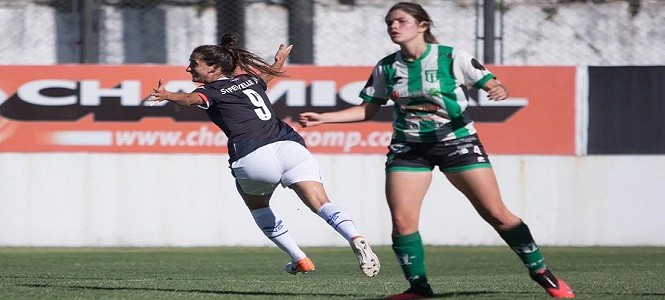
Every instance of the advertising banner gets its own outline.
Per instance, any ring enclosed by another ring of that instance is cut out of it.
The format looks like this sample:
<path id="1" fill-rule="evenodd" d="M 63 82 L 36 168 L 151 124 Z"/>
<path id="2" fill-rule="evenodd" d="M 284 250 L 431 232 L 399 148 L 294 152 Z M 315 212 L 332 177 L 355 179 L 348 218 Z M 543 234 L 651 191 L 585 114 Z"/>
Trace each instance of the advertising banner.
<path id="1" fill-rule="evenodd" d="M 168 102 L 150 107 L 145 100 L 161 78 L 168 90 L 190 92 L 197 87 L 184 67 L 149 65 L 58 65 L 54 66 L 0 66 L 0 152 L 97 152 L 120 153 L 226 153 L 226 136 L 208 120 L 204 111 L 197 107 L 181 107 Z M 498 154 L 552 154 L 575 155 L 575 67 L 489 67 L 510 90 L 509 100 L 498 102 L 489 101 L 484 92 L 471 92 L 471 105 L 467 110 L 476 124 L 487 152 Z M 349 107 L 360 103 L 359 93 L 370 74 L 372 67 L 342 67 L 286 66 L 287 77 L 274 79 L 270 84 L 268 93 L 279 117 L 291 123 L 304 137 L 311 151 L 315 153 L 385 153 L 391 137 L 392 105 L 385 105 L 373 121 L 349 124 L 330 124 L 304 129 L 292 121 L 303 111 L 325 112 Z"/>

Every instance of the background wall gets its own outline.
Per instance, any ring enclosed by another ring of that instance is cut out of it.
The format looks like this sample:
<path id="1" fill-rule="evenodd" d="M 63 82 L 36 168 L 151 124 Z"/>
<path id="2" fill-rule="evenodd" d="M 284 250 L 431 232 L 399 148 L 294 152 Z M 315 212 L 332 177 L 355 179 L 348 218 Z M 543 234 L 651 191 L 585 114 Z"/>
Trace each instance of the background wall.
<path id="1" fill-rule="evenodd" d="M 503 0 L 496 18 L 496 63 L 508 65 L 661 65 L 665 60 L 665 0 L 547 0 Z M 96 61 L 103 64 L 141 63 L 157 63 L 186 66 L 192 49 L 199 44 L 215 44 L 219 38 L 216 29 L 217 20 L 237 17 L 215 13 L 214 1 L 174 0 L 151 1 L 145 0 L 89 0 L 99 2 L 97 37 L 99 49 Z M 79 63 L 81 42 L 80 16 L 70 0 L 0 0 L 0 28 L 9 28 L 0 34 L 0 64 L 38 64 Z M 386 34 L 384 18 L 388 8 L 399 1 L 369 0 L 356 0 L 354 5 L 345 5 L 336 0 L 315 0 L 313 24 L 314 65 L 370 65 L 380 58 L 397 50 Z M 433 32 L 442 43 L 457 47 L 482 58 L 482 1 L 474 0 L 419 0 L 434 20 Z M 271 60 L 279 43 L 288 43 L 288 14 L 285 5 L 269 4 L 277 1 L 261 1 L 247 0 L 244 7 L 247 48 Z"/>
<path id="2" fill-rule="evenodd" d="M 181 154 L 5 153 L 0 153 L 0 245 L 23 246 L 187 246 L 210 245 L 271 245 L 259 231 L 235 191 L 225 155 Z M 623 89 L 626 82 L 587 77 L 587 72 L 577 72 L 577 153 L 585 155 L 587 140 L 592 154 L 616 154 L 588 156 L 491 155 L 507 205 L 528 223 L 540 245 L 665 245 L 664 205 L 665 156 L 662 150 L 662 103 L 662 88 L 645 94 L 651 97 L 628 109 L 620 103 L 637 103 L 630 99 L 615 99 L 605 103 L 605 97 L 643 89 L 644 81 Z M 601 66 L 662 65 L 665 60 L 665 2 L 658 0 L 553 1 L 505 0 L 498 24 L 497 64 L 520 66 L 524 65 Z M 193 46 L 216 43 L 218 35 L 215 29 L 218 17 L 210 1 L 171 0 L 149 1 L 151 6 L 118 5 L 133 1 L 100 0 L 97 60 L 103 64 L 149 63 L 174 65 L 183 70 Z M 0 65 L 45 65 L 78 63 L 81 56 L 80 17 L 69 0 L 0 0 Z M 314 63 L 321 66 L 371 66 L 381 57 L 397 49 L 386 36 L 383 18 L 388 8 L 397 1 L 357 0 L 354 7 L 333 0 L 315 0 Z M 375 244 L 390 244 L 390 224 L 383 194 L 383 155 L 317 155 L 330 198 L 348 208 L 360 227 Z M 501 240 L 441 174 L 437 174 L 424 204 L 421 229 L 426 244 L 503 245 Z M 435 21 L 434 33 L 442 42 L 465 50 L 479 57 L 477 0 L 420 1 Z M 288 42 L 287 9 L 264 1 L 247 1 L 245 26 L 247 47 L 270 61 L 278 44 Z M 302 204 L 291 191 L 279 189 L 272 202 L 302 245 L 341 245 L 345 242 Z M 622 133 L 643 142 L 651 133 L 650 155 L 643 155 L 644 147 L 629 147 L 612 128 L 637 128 Z M 644 111 L 651 126 L 639 127 Z M 5 99 L 14 92 L 0 89 L 0 99 Z M 0 130 L 9 124 L 0 117 Z M 663 78 L 655 76 L 651 88 Z M 622 122 L 630 122 L 630 127 L 621 127 Z M 602 95 L 593 91 L 612 91 Z M 613 89 L 602 88 L 613 83 Z"/>
<path id="3" fill-rule="evenodd" d="M 257 228 L 234 188 L 233 180 L 227 168 L 226 155 L 120 155 L 76 153 L 68 154 L 6 154 L 0 154 L 0 245 L 23 246 L 159 246 L 272 245 Z M 578 157 L 526 156 L 491 156 L 507 205 L 529 225 L 540 245 L 665 245 L 665 220 L 662 216 L 665 206 L 661 196 L 665 193 L 665 156 L 596 156 Z M 363 232 L 374 244 L 390 244 L 390 222 L 383 191 L 383 155 L 316 155 L 322 169 L 322 177 L 332 200 L 348 209 Z M 421 230 L 425 243 L 448 245 L 502 245 L 500 238 L 475 212 L 470 205 L 438 172 L 422 209 Z M 273 199 L 274 210 L 283 217 L 297 241 L 303 245 L 344 245 L 344 241 L 322 220 L 299 202 L 292 191 L 279 188 Z"/>

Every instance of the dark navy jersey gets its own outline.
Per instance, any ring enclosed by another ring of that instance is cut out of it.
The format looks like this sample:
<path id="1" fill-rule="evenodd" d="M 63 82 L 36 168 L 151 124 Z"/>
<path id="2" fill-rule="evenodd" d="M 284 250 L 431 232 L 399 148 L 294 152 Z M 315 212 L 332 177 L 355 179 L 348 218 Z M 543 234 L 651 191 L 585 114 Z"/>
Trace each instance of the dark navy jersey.
<path id="1" fill-rule="evenodd" d="M 228 144 L 229 162 L 233 162 L 242 157 L 265 145 L 280 141 L 293 141 L 298 142 L 305 146 L 304 140 L 292 127 L 276 117 L 271 103 L 266 93 L 267 85 L 262 79 L 244 74 L 231 78 L 225 77 L 213 82 L 199 87 L 194 91 L 203 95 L 207 103 L 203 105 L 210 119 L 214 123 L 225 133 L 229 140 Z"/>

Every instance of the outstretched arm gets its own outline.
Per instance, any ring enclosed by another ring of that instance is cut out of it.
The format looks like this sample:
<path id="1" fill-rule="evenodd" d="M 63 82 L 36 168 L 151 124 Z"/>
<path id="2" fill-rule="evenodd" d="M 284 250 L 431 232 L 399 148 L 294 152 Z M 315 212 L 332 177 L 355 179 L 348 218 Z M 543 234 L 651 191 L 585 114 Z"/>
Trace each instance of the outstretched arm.
<path id="1" fill-rule="evenodd" d="M 205 104 L 203 98 L 197 93 L 171 92 L 165 89 L 163 85 L 163 81 L 164 80 L 160 79 L 157 88 L 154 88 L 150 95 L 151 97 L 147 100 L 153 103 L 158 103 L 164 101 L 170 101 L 177 104 L 182 106 L 195 105 L 201 105 Z"/>
<path id="2" fill-rule="evenodd" d="M 280 44 L 279 48 L 276 54 L 275 55 L 275 62 L 270 66 L 275 70 L 281 70 L 289 55 L 293 47 L 293 45 L 285 46 L 284 44 Z M 260 76 L 266 84 L 275 77 L 271 75 L 267 74 L 261 74 Z"/>
<path id="3" fill-rule="evenodd" d="M 301 113 L 298 122 L 303 127 L 311 127 L 320 125 L 326 123 L 347 123 L 364 121 L 373 118 L 380 108 L 380 105 L 363 102 L 362 104 L 339 111 L 323 113 L 307 112 Z"/>

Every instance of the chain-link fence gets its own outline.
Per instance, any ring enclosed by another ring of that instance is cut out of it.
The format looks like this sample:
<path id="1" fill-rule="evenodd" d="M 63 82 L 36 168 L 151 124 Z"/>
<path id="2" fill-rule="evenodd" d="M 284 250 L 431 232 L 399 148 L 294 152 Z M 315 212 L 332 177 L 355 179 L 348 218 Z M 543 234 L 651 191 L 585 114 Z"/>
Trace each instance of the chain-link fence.
<path id="1" fill-rule="evenodd" d="M 0 4 L 0 64 L 41 64 L 94 63 L 109 64 L 148 63 L 186 65 L 191 49 L 200 44 L 216 44 L 220 32 L 237 31 L 247 48 L 270 60 L 279 43 L 292 43 L 296 45 L 290 62 L 323 65 L 372 65 L 379 59 L 397 49 L 387 36 L 384 20 L 386 12 L 396 1 L 369 0 L 63 0 L 2 0 Z M 510 65 L 665 65 L 665 0 L 495 0 L 494 63 Z M 424 0 L 415 2 L 422 4 L 434 20 L 433 32 L 443 44 L 454 46 L 483 58 L 484 0 Z"/>

